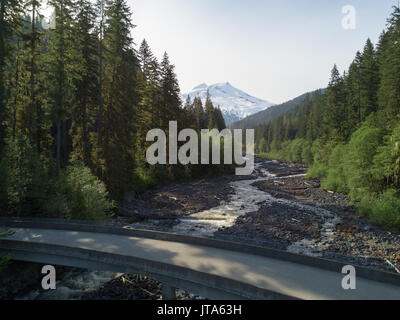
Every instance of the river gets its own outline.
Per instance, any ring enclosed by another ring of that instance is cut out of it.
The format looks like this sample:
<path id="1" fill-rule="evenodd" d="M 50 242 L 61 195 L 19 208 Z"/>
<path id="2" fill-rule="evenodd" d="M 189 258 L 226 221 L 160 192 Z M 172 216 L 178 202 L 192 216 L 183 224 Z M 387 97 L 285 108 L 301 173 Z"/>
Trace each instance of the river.
<path id="1" fill-rule="evenodd" d="M 338 226 L 344 223 L 342 215 L 312 202 L 299 200 L 292 197 L 284 197 L 274 196 L 269 192 L 260 188 L 260 184 L 271 182 L 284 186 L 290 179 L 299 180 L 304 184 L 304 170 L 291 170 L 291 164 L 258 159 L 255 168 L 255 172 L 250 179 L 235 179 L 229 184 L 233 191 L 227 200 L 216 207 L 186 216 L 179 217 L 166 231 L 179 234 L 211 238 L 221 231 L 234 227 L 237 220 L 251 213 L 257 213 L 263 218 L 268 218 L 269 211 L 262 208 L 276 207 L 280 214 L 281 224 L 285 230 L 285 225 L 291 220 L 301 222 L 306 225 L 318 221 L 314 237 L 307 234 L 301 237 L 303 233 L 288 225 L 287 230 L 282 231 L 287 234 L 293 234 L 297 232 L 297 236 L 285 248 L 290 252 L 316 257 L 326 257 L 326 251 L 333 249 L 341 253 L 358 257 L 357 264 L 369 265 L 393 271 L 393 265 L 387 257 L 383 258 L 377 255 L 378 247 L 380 251 L 383 245 L 388 257 L 393 256 L 393 252 L 399 252 L 400 244 L 400 238 L 397 234 L 394 238 L 390 232 L 375 229 L 352 213 L 351 228 L 355 227 L 359 231 L 349 234 L 337 233 Z M 58 282 L 58 287 L 57 291 L 42 292 L 38 290 L 32 292 L 20 299 L 80 299 L 86 293 L 97 290 L 100 286 L 121 275 L 117 273 L 75 270 L 65 274 Z M 155 220 L 149 220 L 141 224 L 134 223 L 129 226 L 133 227 L 155 229 L 161 221 Z M 325 191 L 324 197 L 335 199 L 340 196 Z M 271 171 L 272 167 L 281 167 L 279 174 Z M 382 240 L 387 238 L 394 239 L 394 243 L 386 243 Z M 261 227 L 266 229 L 273 227 L 267 222 Z M 289 211 L 296 213 L 295 217 L 284 214 Z M 334 255 L 327 258 L 341 259 L 341 256 Z M 313 188 L 314 192 L 323 192 L 317 188 Z"/>

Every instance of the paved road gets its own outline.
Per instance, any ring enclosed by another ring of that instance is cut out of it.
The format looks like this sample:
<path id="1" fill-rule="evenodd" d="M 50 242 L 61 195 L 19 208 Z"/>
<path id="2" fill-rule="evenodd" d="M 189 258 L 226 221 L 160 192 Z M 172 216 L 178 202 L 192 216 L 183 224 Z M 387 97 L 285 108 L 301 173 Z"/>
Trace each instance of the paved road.
<path id="1" fill-rule="evenodd" d="M 126 236 L 94 233 L 57 230 L 31 229 L 14 228 L 15 234 L 7 239 L 27 242 L 52 244 L 98 251 L 146 259 L 186 268 L 243 282 L 281 294 L 300 299 L 390 299 L 400 300 L 400 287 L 393 285 L 357 278 L 357 290 L 346 291 L 342 289 L 341 284 L 343 275 L 338 273 L 299 264 L 243 253 L 195 245 Z"/>

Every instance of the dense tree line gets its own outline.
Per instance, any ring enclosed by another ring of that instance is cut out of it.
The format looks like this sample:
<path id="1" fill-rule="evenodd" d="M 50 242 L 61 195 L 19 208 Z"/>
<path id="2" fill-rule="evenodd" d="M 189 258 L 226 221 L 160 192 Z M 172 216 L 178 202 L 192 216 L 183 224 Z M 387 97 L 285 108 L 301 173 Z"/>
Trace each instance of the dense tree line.
<path id="1" fill-rule="evenodd" d="M 242 120 L 232 124 L 232 129 L 249 129 L 261 126 L 274 121 L 281 116 L 291 112 L 300 104 L 305 101 L 308 95 L 316 93 L 314 92 L 315 91 L 303 94 L 291 100 L 278 105 L 273 106 L 264 110 L 253 115 L 249 116 Z M 315 90 L 324 92 L 326 89 Z"/>
<path id="2" fill-rule="evenodd" d="M 42 0 L 2 0 L 0 10 L 0 197 L 1 209 L 8 214 L 29 215 L 40 213 L 51 216 L 99 218 L 112 209 L 108 198 L 119 199 L 129 190 L 148 188 L 163 182 L 192 178 L 226 170 L 222 167 L 198 168 L 166 165 L 150 167 L 145 160 L 146 134 L 150 129 L 159 128 L 168 132 L 169 121 L 178 121 L 179 128 L 225 128 L 220 110 L 213 107 L 210 96 L 205 107 L 198 105 L 198 101 L 184 107 L 180 98 L 180 91 L 176 75 L 167 52 L 159 62 L 144 39 L 139 49 L 135 48 L 131 32 L 134 27 L 130 10 L 125 0 L 98 0 L 95 4 L 89 0 L 50 0 L 49 4 L 55 9 L 55 28 L 44 29 L 41 22 Z"/>
<path id="3" fill-rule="evenodd" d="M 265 153 L 270 157 L 284 158 L 292 161 L 303 162 L 312 165 L 308 176 L 322 178 L 322 186 L 327 189 L 349 193 L 354 202 L 359 206 L 360 212 L 381 224 L 394 228 L 400 229 L 400 66 L 400 8 L 395 7 L 387 26 L 380 37 L 379 43 L 375 46 L 368 39 L 362 52 L 358 52 L 348 71 L 341 75 L 336 66 L 332 70 L 330 82 L 326 91 L 312 94 L 291 113 L 283 115 L 271 123 L 257 127 L 257 150 L 261 153 Z"/>
<path id="4" fill-rule="evenodd" d="M 204 107 L 200 97 L 195 97 L 192 102 L 189 95 L 186 101 L 184 108 L 189 112 L 191 116 L 194 120 L 197 128 L 206 129 L 217 129 L 220 131 L 226 128 L 226 124 L 220 107 L 214 107 L 209 93 L 208 91 Z"/>

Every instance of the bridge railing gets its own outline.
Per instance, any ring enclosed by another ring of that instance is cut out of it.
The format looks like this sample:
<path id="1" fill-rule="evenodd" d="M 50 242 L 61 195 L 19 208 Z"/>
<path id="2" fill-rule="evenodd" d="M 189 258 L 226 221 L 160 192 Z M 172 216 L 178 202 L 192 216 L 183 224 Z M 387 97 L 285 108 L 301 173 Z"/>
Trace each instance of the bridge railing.
<path id="1" fill-rule="evenodd" d="M 135 257 L 79 248 L 50 244 L 34 242 L 28 242 L 12 240 L 0 240 L 0 254 L 11 254 L 13 260 L 45 264 L 57 265 L 102 271 L 110 271 L 129 274 L 140 274 L 161 282 L 166 286 L 170 288 L 179 288 L 200 296 L 216 300 L 241 300 L 245 299 L 260 300 L 278 300 L 294 299 L 294 298 L 245 283 L 227 278 L 190 269 L 166 263 Z"/>
<path id="2" fill-rule="evenodd" d="M 340 273 L 346 264 L 342 262 L 307 256 L 270 248 L 254 246 L 236 242 L 231 242 L 208 238 L 204 238 L 147 230 L 128 228 L 120 224 L 105 222 L 96 223 L 84 221 L 75 221 L 55 219 L 21 218 L 6 218 L 0 217 L 0 226 L 18 228 L 30 228 L 87 232 L 120 235 L 143 238 L 184 243 L 250 254 L 309 266 Z M 357 271 L 357 276 L 370 280 L 397 285 L 400 286 L 400 275 L 396 274 L 368 268 L 361 266 L 353 265 Z"/>

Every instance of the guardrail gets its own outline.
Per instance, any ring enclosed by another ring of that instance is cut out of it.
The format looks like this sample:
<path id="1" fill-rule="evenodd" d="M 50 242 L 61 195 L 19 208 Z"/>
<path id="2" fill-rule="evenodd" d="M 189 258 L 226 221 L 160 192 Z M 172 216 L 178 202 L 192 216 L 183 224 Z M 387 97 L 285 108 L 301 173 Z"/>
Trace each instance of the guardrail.
<path id="1" fill-rule="evenodd" d="M 140 274 L 159 281 L 171 288 L 179 288 L 185 290 L 194 294 L 216 300 L 234 300 L 251 299 L 256 300 L 295 299 L 284 295 L 241 282 L 226 278 L 197 271 L 187 268 L 140 258 L 97 251 L 58 245 L 38 243 L 30 243 L 21 241 L 9 240 L 0 240 L 0 254 L 6 253 L 11 254 L 13 260 L 73 267 L 95 270 L 113 271 L 121 273 Z"/>
<path id="2" fill-rule="evenodd" d="M 84 221 L 74 221 L 55 219 L 21 218 L 0 218 L 0 226 L 19 228 L 31 228 L 74 231 L 88 232 L 119 235 L 168 241 L 197 245 L 255 255 L 309 266 L 340 273 L 346 264 L 341 262 L 291 253 L 284 251 L 262 247 L 253 246 L 235 242 L 231 242 L 207 238 L 201 238 L 183 235 L 155 231 L 127 228 L 109 222 L 96 223 Z M 354 265 L 357 271 L 357 276 L 366 279 L 400 286 L 400 275 L 367 268 L 362 266 L 358 266 Z"/>

